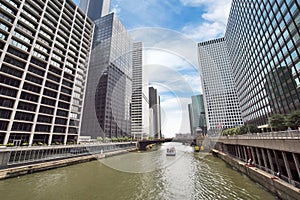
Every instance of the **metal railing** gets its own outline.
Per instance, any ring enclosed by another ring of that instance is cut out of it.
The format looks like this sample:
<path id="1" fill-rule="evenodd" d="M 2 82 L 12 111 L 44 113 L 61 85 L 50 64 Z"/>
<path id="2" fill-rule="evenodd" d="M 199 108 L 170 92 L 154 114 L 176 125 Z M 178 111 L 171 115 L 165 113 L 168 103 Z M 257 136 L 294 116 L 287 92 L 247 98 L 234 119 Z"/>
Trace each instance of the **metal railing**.
<path id="1" fill-rule="evenodd" d="M 126 142 L 128 143 L 115 143 L 97 144 L 81 145 L 59 146 L 40 147 L 16 148 L 7 148 L 5 149 L 9 154 L 7 166 L 20 164 L 24 164 L 36 162 L 47 161 L 74 157 L 86 155 L 96 154 L 129 149 L 136 147 L 136 143 Z"/>
<path id="2" fill-rule="evenodd" d="M 250 133 L 242 135 L 237 135 L 219 136 L 213 136 L 209 138 L 216 139 L 252 139 L 250 140 L 257 139 L 279 139 L 286 139 L 299 140 L 300 138 L 300 132 L 298 131 L 292 130 L 290 131 L 282 131 L 274 132 L 256 133 Z"/>

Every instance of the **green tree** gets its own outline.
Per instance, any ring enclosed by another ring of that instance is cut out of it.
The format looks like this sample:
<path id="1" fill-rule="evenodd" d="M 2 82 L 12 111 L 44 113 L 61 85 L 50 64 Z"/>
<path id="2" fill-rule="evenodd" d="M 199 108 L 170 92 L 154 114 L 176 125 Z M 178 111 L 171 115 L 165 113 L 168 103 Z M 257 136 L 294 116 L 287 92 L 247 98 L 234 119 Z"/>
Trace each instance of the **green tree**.
<path id="1" fill-rule="evenodd" d="M 295 129 L 300 126 L 300 111 L 295 111 L 291 113 L 289 113 L 286 117 L 286 126 Z"/>
<path id="2" fill-rule="evenodd" d="M 281 114 L 275 114 L 268 118 L 269 123 L 274 130 L 281 131 L 286 130 L 287 127 L 286 124 L 285 116 Z"/>
<path id="3" fill-rule="evenodd" d="M 246 126 L 249 128 L 250 133 L 256 133 L 260 132 L 260 128 L 259 130 L 256 125 L 251 124 Z"/>
<path id="4" fill-rule="evenodd" d="M 102 142 L 103 140 L 104 139 L 100 136 L 101 137 L 97 137 L 97 141 Z"/>

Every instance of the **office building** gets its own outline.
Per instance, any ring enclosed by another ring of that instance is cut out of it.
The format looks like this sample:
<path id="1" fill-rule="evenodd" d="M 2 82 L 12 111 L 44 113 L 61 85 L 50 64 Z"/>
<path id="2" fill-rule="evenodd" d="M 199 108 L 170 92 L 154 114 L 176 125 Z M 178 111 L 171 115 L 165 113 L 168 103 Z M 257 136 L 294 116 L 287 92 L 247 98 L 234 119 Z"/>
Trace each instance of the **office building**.
<path id="1" fill-rule="evenodd" d="M 145 69 L 143 69 L 143 45 L 141 42 L 133 43 L 133 52 L 132 57 L 133 61 L 132 68 L 132 91 L 131 114 L 131 133 L 134 138 L 139 140 L 144 138 L 153 137 L 152 135 L 149 135 L 149 109 L 148 86 L 148 82 Z"/>
<path id="2" fill-rule="evenodd" d="M 191 131 L 191 135 L 202 134 L 206 134 L 207 129 L 206 124 L 205 111 L 204 106 L 203 95 L 196 95 L 191 97 L 192 101 L 192 103 L 188 105 L 189 113 L 190 127 Z"/>
<path id="3" fill-rule="evenodd" d="M 189 115 L 190 129 L 190 134 L 193 135 L 194 134 L 193 129 L 193 115 L 192 104 L 188 104 L 188 111 Z"/>
<path id="4" fill-rule="evenodd" d="M 109 13 L 110 5 L 110 0 L 80 0 L 80 6 L 79 6 L 82 11 L 87 14 L 90 19 L 94 20 L 98 19 L 103 16 L 107 15 Z"/>
<path id="5" fill-rule="evenodd" d="M 149 126 L 151 126 L 153 127 L 151 132 L 149 133 L 152 135 L 154 135 L 154 138 L 161 138 L 161 112 L 160 101 L 160 97 L 158 94 L 157 89 L 156 89 L 153 87 L 149 87 L 149 108 L 153 109 L 152 110 L 152 116 L 153 116 L 152 120 L 153 124 Z"/>
<path id="6" fill-rule="evenodd" d="M 85 103 L 82 122 L 82 135 L 92 136 L 94 139 L 100 136 L 109 138 L 116 137 L 130 136 L 131 127 L 130 108 L 132 89 L 132 41 L 126 30 L 114 13 L 111 13 L 94 21 L 95 25 L 93 44 L 89 68 L 87 84 L 87 90 L 85 98 Z"/>
<path id="7" fill-rule="evenodd" d="M 64 144 L 77 141 L 79 134 L 86 80 L 88 63 L 90 54 L 94 23 L 70 0 L 37 0 L 33 1 L 27 0 L 1 0 L 0 5 L 0 108 L 0 144 L 14 143 L 16 145 L 24 144 L 29 145 L 41 143 L 48 144 L 56 143 Z"/>
<path id="8" fill-rule="evenodd" d="M 235 127 L 243 124 L 239 103 L 236 92 L 230 63 L 227 52 L 226 44 L 223 38 L 213 40 L 204 42 L 198 44 L 199 56 L 199 61 L 204 100 L 207 125 L 208 133 L 219 133 L 221 129 L 225 129 Z"/>
<path id="9" fill-rule="evenodd" d="M 225 37 L 227 45 L 237 91 L 241 107 L 241 113 L 243 120 L 247 123 L 266 126 L 268 117 L 273 114 L 278 113 L 286 114 L 292 111 L 300 109 L 300 24 L 300 2 L 296 0 L 288 0 L 290 1 L 278 0 L 263 1 L 255 0 L 246 2 L 239 0 L 233 0 Z"/>

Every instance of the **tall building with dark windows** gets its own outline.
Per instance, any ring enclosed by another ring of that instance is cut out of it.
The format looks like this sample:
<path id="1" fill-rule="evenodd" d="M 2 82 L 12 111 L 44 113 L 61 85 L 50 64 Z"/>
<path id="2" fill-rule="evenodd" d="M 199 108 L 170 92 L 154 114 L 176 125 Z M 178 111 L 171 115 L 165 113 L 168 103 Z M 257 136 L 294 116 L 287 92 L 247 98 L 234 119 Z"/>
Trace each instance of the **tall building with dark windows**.
<path id="1" fill-rule="evenodd" d="M 139 140 L 144 138 L 153 137 L 153 135 L 149 135 L 149 108 L 148 85 L 148 81 L 145 69 L 143 67 L 143 42 L 137 42 L 133 44 L 132 63 L 132 91 L 131 114 L 131 133 L 134 138 Z"/>
<path id="2" fill-rule="evenodd" d="M 192 136 L 194 134 L 193 129 L 193 115 L 192 104 L 190 104 L 192 103 L 188 104 L 188 110 L 189 116 L 190 128 L 190 132 Z"/>
<path id="3" fill-rule="evenodd" d="M 80 6 L 79 6 L 82 10 L 85 13 L 93 20 L 95 20 L 99 18 L 108 14 L 109 13 L 110 5 L 110 0 L 80 0 Z"/>
<path id="4" fill-rule="evenodd" d="M 152 135 L 156 138 L 160 138 L 159 139 L 162 137 L 161 128 L 161 112 L 160 101 L 160 97 L 158 94 L 157 89 L 156 89 L 153 87 L 149 87 L 149 108 L 152 110 L 149 112 L 152 112 L 152 117 L 151 122 L 154 124 L 150 124 L 151 128 L 150 135 Z"/>
<path id="5" fill-rule="evenodd" d="M 94 27 L 93 23 L 71 0 L 22 0 L 1 0 L 0 5 L 0 126 L 0 144 L 14 143 L 16 145 L 27 144 L 32 145 L 40 142 L 46 144 L 76 142 L 80 132 L 81 119 L 88 64 L 91 48 L 91 43 Z"/>
<path id="6" fill-rule="evenodd" d="M 263 1 L 257 0 L 249 1 L 233 0 L 225 37 L 227 45 L 235 82 L 240 103 L 243 120 L 247 123 L 252 123 L 258 125 L 266 125 L 268 116 L 276 113 L 280 113 L 285 114 L 300 108 L 300 8 L 300 2 L 297 0 L 277 0 Z"/>
<path id="7" fill-rule="evenodd" d="M 205 110 L 204 106 L 203 95 L 196 95 L 191 97 L 192 101 L 192 103 L 188 105 L 189 113 L 190 127 L 191 131 L 191 135 L 196 135 L 197 133 L 202 134 L 206 134 L 207 129 L 206 125 Z"/>
<path id="8" fill-rule="evenodd" d="M 198 44 L 199 61 L 201 78 L 202 84 L 205 108 L 205 112 L 207 124 L 208 133 L 219 133 L 221 129 L 231 128 L 243 124 L 239 103 L 236 92 L 230 63 L 224 38 L 221 38 L 213 40 L 204 42 Z"/>
<path id="9" fill-rule="evenodd" d="M 130 107 L 132 88 L 132 41 L 128 33 L 114 13 L 111 13 L 94 21 L 95 27 L 91 57 L 90 61 L 87 84 L 87 90 L 85 98 L 85 102 L 82 123 L 82 135 L 87 135 L 95 138 L 99 136 L 106 137 L 116 137 L 129 136 L 131 129 Z"/>

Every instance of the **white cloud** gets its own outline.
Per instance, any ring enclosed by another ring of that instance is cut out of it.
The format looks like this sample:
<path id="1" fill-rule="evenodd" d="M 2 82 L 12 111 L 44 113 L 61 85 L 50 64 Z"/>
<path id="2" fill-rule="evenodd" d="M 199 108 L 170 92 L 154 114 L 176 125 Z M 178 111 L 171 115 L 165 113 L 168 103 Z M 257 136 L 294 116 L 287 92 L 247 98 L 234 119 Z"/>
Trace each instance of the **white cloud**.
<path id="1" fill-rule="evenodd" d="M 194 67 L 194 68 L 198 69 L 197 50 L 197 43 L 193 40 L 181 33 L 173 30 L 161 28 L 153 27 L 148 27 L 144 28 L 137 28 L 129 31 L 130 34 L 135 41 L 143 41 L 145 49 L 150 49 L 161 50 L 161 52 L 167 52 L 183 59 L 187 62 L 191 63 Z"/>
<path id="2" fill-rule="evenodd" d="M 202 23 L 196 26 L 192 25 L 184 27 L 183 30 L 189 37 L 196 39 L 199 41 L 205 41 L 213 39 L 215 39 L 224 35 L 225 30 L 225 26 L 222 24 L 218 22 L 210 23 L 204 22 L 206 23 Z"/>
<path id="3" fill-rule="evenodd" d="M 186 133 L 190 132 L 189 119 L 188 110 L 187 108 L 189 103 L 191 103 L 191 99 L 189 98 L 182 98 L 171 96 L 162 101 L 161 103 L 162 117 L 162 132 L 165 136 L 166 137 L 171 137 L 175 136 L 175 133 Z"/>
<path id="4" fill-rule="evenodd" d="M 230 10 L 232 0 L 181 0 L 181 3 L 185 6 L 190 6 L 195 7 L 202 6 L 205 12 L 201 15 L 201 19 L 199 19 L 200 23 L 196 24 L 189 24 L 182 28 L 182 31 L 189 37 L 195 40 L 199 41 L 203 41 L 213 39 L 220 37 L 224 35 L 227 22 Z"/>
<path id="5" fill-rule="evenodd" d="M 201 86 L 199 70 L 197 58 L 196 42 L 186 37 L 181 33 L 167 29 L 157 28 L 140 28 L 129 31 L 135 41 L 143 41 L 145 50 L 144 53 L 144 67 L 147 71 L 147 75 L 152 87 L 157 88 L 161 97 L 162 121 L 162 133 L 166 136 L 174 136 L 175 133 L 181 132 L 185 133 L 190 131 L 187 104 L 191 102 L 190 96 L 201 93 Z"/>

